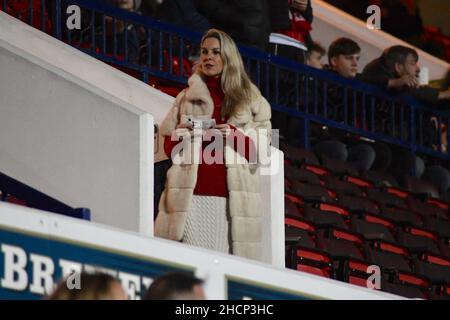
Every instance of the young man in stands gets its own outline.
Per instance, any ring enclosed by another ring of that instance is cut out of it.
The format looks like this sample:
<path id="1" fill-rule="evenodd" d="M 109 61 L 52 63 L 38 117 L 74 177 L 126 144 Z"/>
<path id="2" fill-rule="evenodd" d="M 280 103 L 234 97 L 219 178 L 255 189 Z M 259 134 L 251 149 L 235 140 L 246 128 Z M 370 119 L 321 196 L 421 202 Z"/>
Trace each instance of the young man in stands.
<path id="1" fill-rule="evenodd" d="M 375 152 L 372 146 L 366 143 L 362 143 L 353 136 L 349 135 L 343 131 L 326 128 L 316 132 L 319 142 L 313 146 L 313 150 L 322 157 L 323 156 L 351 162 L 360 170 L 369 170 L 375 159 Z M 355 79 L 358 75 L 358 66 L 361 49 L 356 42 L 348 38 L 339 38 L 330 45 L 328 52 L 329 65 L 323 68 L 329 70 L 344 78 L 351 79 Z M 351 123 L 349 119 L 345 119 L 345 96 L 345 88 L 340 85 L 328 84 L 327 89 L 327 118 L 331 119 L 338 122 Z M 348 110 L 347 115 L 354 114 L 350 111 L 352 106 L 351 99 L 347 99 Z M 346 97 L 351 97 L 350 92 Z"/>
<path id="2" fill-rule="evenodd" d="M 306 58 L 307 65 L 319 69 L 323 69 L 324 66 L 322 62 L 322 58 L 326 55 L 326 50 L 322 45 L 317 42 L 313 42 L 311 46 L 309 47 Z"/>
<path id="3" fill-rule="evenodd" d="M 360 46 L 356 42 L 351 39 L 347 38 L 339 38 L 333 42 L 330 46 L 328 51 L 328 55 L 329 65 L 325 68 L 335 72 L 341 76 L 345 78 L 353 79 L 359 77 L 358 70 L 358 66 L 360 58 L 361 50 Z"/>
<path id="4" fill-rule="evenodd" d="M 374 60 L 364 68 L 361 80 L 389 89 L 410 94 L 422 102 L 429 104 L 435 104 L 442 100 L 450 100 L 450 92 L 437 89 L 426 86 L 419 86 L 418 78 L 420 73 L 420 68 L 418 64 L 419 59 L 418 54 L 414 49 L 399 45 L 387 48 L 383 53 L 382 56 Z"/>

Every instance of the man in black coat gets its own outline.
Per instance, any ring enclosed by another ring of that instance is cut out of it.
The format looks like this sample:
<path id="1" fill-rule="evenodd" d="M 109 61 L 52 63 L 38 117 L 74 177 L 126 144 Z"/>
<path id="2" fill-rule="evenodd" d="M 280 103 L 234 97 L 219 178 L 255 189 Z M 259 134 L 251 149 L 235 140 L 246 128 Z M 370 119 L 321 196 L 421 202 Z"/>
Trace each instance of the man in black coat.
<path id="1" fill-rule="evenodd" d="M 450 92 L 441 91 L 437 89 L 426 86 L 419 86 L 418 79 L 420 72 L 420 68 L 418 65 L 418 55 L 415 50 L 404 46 L 397 45 L 386 49 L 380 57 L 374 60 L 365 67 L 360 80 L 380 86 L 386 89 L 397 91 L 397 92 L 410 94 L 420 101 L 428 104 L 435 105 L 441 100 L 450 100 Z"/>
<path id="2" fill-rule="evenodd" d="M 220 29 L 226 32 L 236 41 L 248 45 L 256 47 L 262 50 L 266 50 L 270 32 L 270 25 L 268 13 L 268 4 L 267 0 L 194 0 L 196 7 L 201 14 L 207 18 L 213 27 Z"/>

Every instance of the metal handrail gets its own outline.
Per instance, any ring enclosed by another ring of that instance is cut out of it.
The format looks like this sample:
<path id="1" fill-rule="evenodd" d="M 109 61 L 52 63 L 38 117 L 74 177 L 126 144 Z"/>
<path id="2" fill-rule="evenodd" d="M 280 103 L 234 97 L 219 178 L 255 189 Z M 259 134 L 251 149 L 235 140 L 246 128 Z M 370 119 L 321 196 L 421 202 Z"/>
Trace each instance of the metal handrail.
<path id="1" fill-rule="evenodd" d="M 443 124 L 450 128 L 450 113 L 425 106 L 410 96 L 393 94 L 387 90 L 356 80 L 342 78 L 334 73 L 316 69 L 249 47 L 239 45 L 239 50 L 254 81 L 271 104 L 273 110 L 298 118 L 302 123 L 300 135 L 303 146 L 308 147 L 310 136 L 309 129 L 313 123 L 343 130 L 356 135 L 397 145 L 410 149 L 414 153 L 419 152 L 450 161 L 450 155 L 441 148 Z M 53 36 L 74 46 L 72 32 L 65 28 L 65 13 L 62 9 L 69 5 L 76 5 L 83 9 L 83 14 L 89 16 L 87 30 L 91 40 L 88 47 L 77 47 L 81 50 L 103 61 L 138 73 L 141 80 L 147 83 L 152 79 L 159 79 L 182 85 L 186 83 L 186 77 L 183 73 L 186 43 L 199 44 L 202 34 L 138 14 L 119 9 L 101 2 L 88 0 L 53 0 L 51 8 L 53 15 Z M 145 35 L 145 47 L 139 48 L 148 52 L 146 61 L 130 61 L 128 40 L 130 36 L 129 25 Z M 327 89 L 331 87 L 344 92 L 343 107 L 344 119 L 330 119 Z M 295 94 L 295 104 L 280 103 L 280 99 L 286 94 L 280 76 L 283 72 L 294 78 Z M 112 17 L 114 48 L 112 55 L 106 53 L 106 34 L 105 21 L 106 17 Z M 437 137 L 434 142 L 423 142 L 431 139 L 426 133 L 426 125 L 430 126 L 430 119 L 434 119 L 438 123 L 437 128 L 431 130 Z M 380 113 L 379 108 L 385 106 L 385 118 L 388 128 L 379 129 L 376 118 Z M 117 42 L 118 34 L 116 24 L 119 20 L 125 24 L 122 47 Z M 96 28 L 100 30 L 101 44 L 96 43 Z M 178 73 L 174 71 L 173 63 L 178 60 Z M 447 130 L 447 140 L 450 141 L 450 130 Z M 121 58 L 117 53 L 118 48 L 122 50 Z M 4 7 L 10 1 L 3 0 Z M 40 0 L 29 0 L 31 4 Z M 309 82 L 314 88 L 307 88 Z M 100 16 L 101 24 L 95 17 Z M 322 107 L 323 113 L 317 112 Z M 363 122 L 358 125 L 358 119 Z"/>

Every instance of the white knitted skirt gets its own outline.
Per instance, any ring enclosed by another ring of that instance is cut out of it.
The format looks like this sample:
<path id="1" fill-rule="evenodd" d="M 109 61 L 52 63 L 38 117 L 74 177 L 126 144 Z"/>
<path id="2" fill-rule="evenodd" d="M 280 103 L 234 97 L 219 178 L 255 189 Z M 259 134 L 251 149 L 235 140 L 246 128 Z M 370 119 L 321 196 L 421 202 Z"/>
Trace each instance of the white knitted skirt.
<path id="1" fill-rule="evenodd" d="M 230 227 L 230 220 L 228 212 L 227 199 L 228 198 L 212 196 L 198 196 L 194 195 L 193 197 L 191 209 L 188 215 L 182 241 L 184 243 L 212 250 L 226 253 L 230 253 L 230 237 L 229 233 Z"/>

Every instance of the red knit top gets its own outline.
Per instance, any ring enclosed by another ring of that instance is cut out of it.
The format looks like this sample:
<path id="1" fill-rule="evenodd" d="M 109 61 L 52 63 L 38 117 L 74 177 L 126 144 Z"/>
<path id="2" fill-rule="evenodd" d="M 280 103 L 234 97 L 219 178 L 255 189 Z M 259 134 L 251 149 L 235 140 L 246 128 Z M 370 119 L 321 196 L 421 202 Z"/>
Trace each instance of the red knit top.
<path id="1" fill-rule="evenodd" d="M 215 140 L 202 142 L 202 160 L 198 168 L 197 182 L 194 191 L 194 195 L 202 195 L 224 197 L 228 197 L 228 191 L 226 175 L 226 168 L 224 162 L 223 149 L 220 155 L 213 151 L 211 154 L 215 159 L 220 157 L 223 159 L 222 163 L 218 163 L 206 164 L 203 157 L 203 150 Z M 221 82 L 220 77 L 206 77 L 205 82 L 210 92 L 214 104 L 214 108 L 212 118 L 216 120 L 216 124 L 223 124 L 227 122 L 228 118 L 221 118 L 221 106 L 224 96 L 221 86 Z M 249 161 L 249 156 L 255 153 L 255 147 L 253 141 L 247 136 L 238 130 L 233 125 L 229 125 L 232 131 L 227 139 L 234 139 L 234 141 L 229 141 L 237 152 L 238 152 Z M 170 137 L 166 135 L 164 143 L 164 151 L 170 158 L 172 150 L 180 141 L 172 141 Z M 237 148 L 238 144 L 238 139 L 244 139 L 245 143 L 245 149 L 241 150 Z"/>
<path id="2" fill-rule="evenodd" d="M 302 13 L 292 8 L 291 7 L 289 11 L 290 23 L 290 29 L 278 30 L 278 32 L 288 36 L 301 42 L 302 43 L 306 43 L 306 39 L 309 33 L 312 29 L 311 24 L 303 18 Z M 290 6 L 292 4 L 292 0 L 288 0 Z"/>

